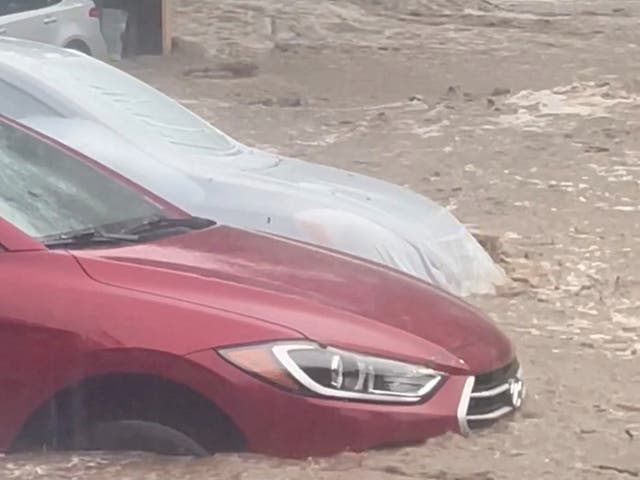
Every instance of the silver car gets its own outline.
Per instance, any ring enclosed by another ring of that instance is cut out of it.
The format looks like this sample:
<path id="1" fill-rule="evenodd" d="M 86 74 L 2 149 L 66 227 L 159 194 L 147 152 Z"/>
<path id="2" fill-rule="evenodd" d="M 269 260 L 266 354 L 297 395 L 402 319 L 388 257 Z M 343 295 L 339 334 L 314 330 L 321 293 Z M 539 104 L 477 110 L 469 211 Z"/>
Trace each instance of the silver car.
<path id="1" fill-rule="evenodd" d="M 73 49 L 100 58 L 106 58 L 107 54 L 106 45 L 100 28 L 100 11 L 92 0 L 0 0 L 0 35 L 30 40 Z"/>
<path id="2" fill-rule="evenodd" d="M 112 66 L 74 52 L 22 41 L 0 39 L 0 113 L 16 119 L 68 144 L 193 215 L 210 218 L 220 222 L 304 241 L 381 263 L 440 286 L 456 294 L 492 293 L 496 285 L 505 282 L 505 275 L 462 224 L 446 209 L 413 191 L 380 180 L 334 168 L 263 152 L 234 140 L 159 91 Z"/>

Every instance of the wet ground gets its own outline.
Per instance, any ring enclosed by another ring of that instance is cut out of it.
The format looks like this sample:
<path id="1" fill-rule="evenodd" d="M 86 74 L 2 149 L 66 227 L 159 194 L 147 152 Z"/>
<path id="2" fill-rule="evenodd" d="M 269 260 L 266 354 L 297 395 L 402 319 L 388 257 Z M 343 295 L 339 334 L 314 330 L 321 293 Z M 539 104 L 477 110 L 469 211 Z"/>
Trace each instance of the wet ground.
<path id="1" fill-rule="evenodd" d="M 501 296 L 470 299 L 488 311 L 516 342 L 525 371 L 530 395 L 521 415 L 473 438 L 445 437 L 415 447 L 296 462 L 245 455 L 224 455 L 202 460 L 156 458 L 152 456 L 53 455 L 0 458 L 0 478 L 95 479 L 292 479 L 411 478 L 451 480 L 640 478 L 640 49 L 640 1 L 426 1 L 362 0 L 274 2 L 265 0 L 216 2 L 179 0 L 177 54 L 165 59 L 142 59 L 122 66 L 167 92 L 243 142 L 313 161 L 351 169 L 406 185 L 450 207 L 462 221 L 501 238 L 500 260 L 514 282 Z"/>

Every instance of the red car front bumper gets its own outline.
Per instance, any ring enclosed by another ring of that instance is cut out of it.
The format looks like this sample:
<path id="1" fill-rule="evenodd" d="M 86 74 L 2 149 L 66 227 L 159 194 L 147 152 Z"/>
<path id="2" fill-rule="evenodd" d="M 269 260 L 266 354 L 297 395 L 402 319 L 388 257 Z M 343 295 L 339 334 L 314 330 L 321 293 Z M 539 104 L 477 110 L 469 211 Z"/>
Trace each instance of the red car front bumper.
<path id="1" fill-rule="evenodd" d="M 468 377 L 458 376 L 449 377 L 432 398 L 422 404 L 406 405 L 379 404 L 330 400 L 299 395 L 283 391 L 249 375 L 229 364 L 212 351 L 203 351 L 187 357 L 215 374 L 210 384 L 199 380 L 201 392 L 206 395 L 231 418 L 244 436 L 250 451 L 265 454 L 287 457 L 324 456 L 346 451 L 359 451 L 381 446 L 417 443 L 447 432 L 461 432 L 458 411 L 465 383 Z"/>

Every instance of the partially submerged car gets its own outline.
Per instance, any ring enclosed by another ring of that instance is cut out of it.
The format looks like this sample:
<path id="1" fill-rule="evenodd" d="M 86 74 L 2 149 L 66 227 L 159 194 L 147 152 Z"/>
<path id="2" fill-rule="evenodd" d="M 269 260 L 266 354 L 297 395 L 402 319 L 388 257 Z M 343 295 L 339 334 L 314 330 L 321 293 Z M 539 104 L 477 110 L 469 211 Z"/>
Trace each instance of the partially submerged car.
<path id="1" fill-rule="evenodd" d="M 234 140 L 176 102 L 148 85 L 113 67 L 80 54 L 24 41 L 0 39 L 0 112 L 35 127 L 79 150 L 191 214 L 250 229 L 267 232 L 327 247 L 387 265 L 442 287 L 455 294 L 491 293 L 506 280 L 505 275 L 468 231 L 447 209 L 408 189 L 358 174 L 268 153 L 248 147 Z"/>
<path id="2" fill-rule="evenodd" d="M 1 0 L 0 5 L 0 35 L 30 40 L 72 49 L 100 58 L 107 58 L 107 47 L 101 31 L 100 22 L 100 11 L 93 0 Z"/>
<path id="3" fill-rule="evenodd" d="M 0 418 L 0 450 L 60 449 L 147 450 L 161 453 L 198 455 L 235 448 L 288 457 L 328 455 L 348 449 L 357 451 L 378 446 L 416 442 L 449 431 L 465 434 L 520 408 L 525 393 L 521 370 L 511 342 L 487 317 L 463 301 L 431 285 L 384 266 L 295 241 L 226 226 L 189 215 L 88 158 L 0 116 Z"/>

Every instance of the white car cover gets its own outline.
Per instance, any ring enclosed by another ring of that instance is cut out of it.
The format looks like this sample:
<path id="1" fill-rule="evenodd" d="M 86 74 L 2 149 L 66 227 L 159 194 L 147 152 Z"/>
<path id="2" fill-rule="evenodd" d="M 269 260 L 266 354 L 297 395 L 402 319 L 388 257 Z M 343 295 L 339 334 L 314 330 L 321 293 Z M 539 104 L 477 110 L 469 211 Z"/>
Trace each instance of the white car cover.
<path id="1" fill-rule="evenodd" d="M 165 95 L 122 71 L 84 55 L 28 42 L 2 39 L 0 43 L 0 112 L 35 128 L 65 143 L 144 187 L 191 214 L 211 218 L 220 222 L 288 237 L 319 245 L 384 264 L 437 285 L 457 295 L 493 293 L 496 285 L 504 283 L 506 276 L 462 224 L 445 208 L 410 190 L 379 180 L 338 169 L 262 152 L 235 141 Z"/>

